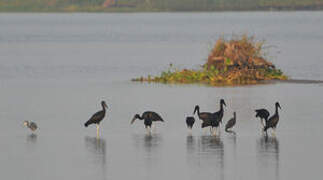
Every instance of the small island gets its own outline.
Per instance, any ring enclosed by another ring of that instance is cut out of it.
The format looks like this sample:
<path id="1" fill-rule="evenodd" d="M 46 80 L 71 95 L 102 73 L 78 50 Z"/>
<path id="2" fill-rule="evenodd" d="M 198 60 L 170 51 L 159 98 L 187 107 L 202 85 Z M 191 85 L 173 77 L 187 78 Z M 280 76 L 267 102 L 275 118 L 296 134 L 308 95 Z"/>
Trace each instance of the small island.
<path id="1" fill-rule="evenodd" d="M 281 70 L 276 68 L 274 64 L 266 60 L 263 50 L 264 46 L 264 41 L 256 41 L 253 36 L 242 35 L 240 36 L 236 36 L 229 40 L 225 40 L 224 38 L 219 38 L 216 42 L 207 59 L 206 63 L 202 65 L 200 69 L 188 69 L 178 70 L 171 64 L 168 70 L 162 72 L 160 76 L 153 76 L 149 75 L 146 77 L 133 78 L 132 81 L 146 82 L 171 83 L 193 84 L 194 83 L 204 84 L 214 86 L 227 86 L 238 85 L 261 84 L 269 81 L 267 80 L 287 80 L 287 76 L 283 74 Z"/>

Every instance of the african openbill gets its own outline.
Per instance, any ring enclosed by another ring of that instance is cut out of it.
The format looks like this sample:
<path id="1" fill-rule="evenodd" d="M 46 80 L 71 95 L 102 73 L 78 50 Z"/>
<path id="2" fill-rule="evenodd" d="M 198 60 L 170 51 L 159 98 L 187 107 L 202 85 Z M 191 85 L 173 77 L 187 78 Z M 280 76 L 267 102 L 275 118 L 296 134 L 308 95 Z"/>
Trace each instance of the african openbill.
<path id="1" fill-rule="evenodd" d="M 266 123 L 268 120 L 268 118 L 270 114 L 268 111 L 269 110 L 263 109 L 256 109 L 255 112 L 256 112 L 256 116 L 254 117 L 259 117 L 262 125 L 262 129 L 265 125 L 265 123 L 263 121 L 264 119 Z"/>
<path id="2" fill-rule="evenodd" d="M 267 136 L 267 130 L 270 128 L 272 128 L 275 133 L 275 131 L 276 127 L 279 121 L 279 117 L 278 108 L 282 109 L 281 108 L 279 102 L 276 102 L 275 105 L 275 114 L 268 119 L 268 121 L 267 121 L 265 126 L 264 129 L 263 129 Z M 273 135 L 275 134 L 274 132 Z"/>
<path id="3" fill-rule="evenodd" d="M 201 119 L 203 122 L 201 126 L 202 128 L 211 126 L 210 131 L 212 134 L 213 128 L 217 128 L 222 121 L 224 110 L 223 105 L 227 106 L 226 105 L 225 102 L 222 98 L 220 101 L 220 110 L 216 112 L 212 113 L 208 112 L 202 112 L 202 113 L 198 110 L 200 109 L 198 105 L 196 105 L 193 113 L 194 115 L 196 111 L 200 120 Z M 215 132 L 214 133 L 215 135 Z"/>
<path id="4" fill-rule="evenodd" d="M 139 114 L 135 114 L 135 115 L 131 121 L 131 124 L 133 124 L 136 119 L 143 120 L 144 120 L 144 123 L 145 127 L 150 135 L 151 132 L 150 129 L 151 129 L 152 123 L 154 120 L 155 122 L 158 121 L 164 122 L 164 121 L 161 117 L 160 115 L 155 112 L 151 111 L 146 111 L 140 116 Z"/>
<path id="5" fill-rule="evenodd" d="M 92 124 L 96 124 L 97 132 L 97 138 L 99 135 L 99 126 L 100 122 L 104 119 L 106 112 L 106 108 L 108 108 L 107 103 L 106 105 L 105 101 L 101 101 L 102 110 L 97 112 L 93 115 L 92 116 L 84 125 L 86 126 L 84 127 L 87 127 Z"/>
<path id="6" fill-rule="evenodd" d="M 195 118 L 191 116 L 187 116 L 189 117 L 186 117 L 186 123 L 188 128 L 191 129 L 192 129 L 193 126 L 195 121 Z"/>
<path id="7" fill-rule="evenodd" d="M 226 104 L 223 98 L 222 100 L 221 98 L 220 103 L 220 110 L 214 113 L 217 118 L 218 122 L 222 123 L 222 122 L 224 111 L 223 105 L 226 106 Z"/>
<path id="8" fill-rule="evenodd" d="M 194 114 L 197 112 L 197 114 L 199 118 L 199 119 L 203 121 L 201 127 L 202 128 L 211 126 L 210 127 L 210 133 L 212 134 L 213 127 L 218 127 L 219 124 L 220 123 L 215 120 L 216 119 L 214 115 L 214 113 L 206 112 L 200 112 L 200 108 L 197 104 L 194 109 L 193 115 Z"/>
<path id="9" fill-rule="evenodd" d="M 229 130 L 229 129 L 233 128 L 233 127 L 236 123 L 236 112 L 233 113 L 234 117 L 229 120 L 226 124 L 225 127 L 225 131 L 228 132 L 234 132 Z"/>
<path id="10" fill-rule="evenodd" d="M 36 131 L 38 127 L 36 123 L 31 121 L 30 122 L 28 121 L 24 121 L 24 125 L 30 129 L 30 130 L 34 132 L 35 131 Z"/>

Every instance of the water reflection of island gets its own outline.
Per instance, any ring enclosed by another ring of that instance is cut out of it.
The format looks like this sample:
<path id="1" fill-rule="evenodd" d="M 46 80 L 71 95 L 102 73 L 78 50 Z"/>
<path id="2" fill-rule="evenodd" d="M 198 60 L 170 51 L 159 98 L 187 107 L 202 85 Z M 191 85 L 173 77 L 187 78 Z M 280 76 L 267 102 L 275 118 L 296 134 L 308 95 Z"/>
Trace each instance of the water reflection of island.
<path id="1" fill-rule="evenodd" d="M 280 179 L 279 172 L 279 143 L 278 138 L 274 137 L 262 136 L 258 142 L 257 147 L 257 153 L 258 153 L 257 157 L 259 164 L 258 166 L 260 174 L 261 177 L 265 177 L 269 179 L 274 179 L 278 180 Z"/>

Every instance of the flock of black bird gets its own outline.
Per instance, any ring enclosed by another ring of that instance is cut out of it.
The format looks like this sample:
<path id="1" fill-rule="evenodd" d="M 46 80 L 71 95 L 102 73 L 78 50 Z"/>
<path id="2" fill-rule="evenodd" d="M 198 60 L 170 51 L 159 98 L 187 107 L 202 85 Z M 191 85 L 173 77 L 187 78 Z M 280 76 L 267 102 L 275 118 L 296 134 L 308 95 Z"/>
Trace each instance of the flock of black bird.
<path id="1" fill-rule="evenodd" d="M 194 109 L 193 115 L 197 114 L 198 118 L 202 121 L 201 128 L 210 127 L 210 133 L 216 136 L 216 131 L 222 123 L 224 112 L 224 106 L 226 106 L 225 100 L 221 99 L 220 102 L 220 110 L 214 113 L 210 112 L 200 112 L 200 108 L 197 104 Z M 256 114 L 255 118 L 256 117 L 260 118 L 261 123 L 262 125 L 263 131 L 267 136 L 267 129 L 272 128 L 274 132 L 276 128 L 279 121 L 279 117 L 278 108 L 282 109 L 277 101 L 275 104 L 275 113 L 270 117 L 270 113 L 265 109 L 259 109 L 255 110 Z M 148 133 L 151 133 L 151 127 L 153 122 L 159 121 L 164 122 L 162 118 L 158 113 L 151 111 L 145 111 L 142 115 L 136 114 L 133 118 L 130 123 L 133 124 L 136 119 L 144 120 L 144 124 L 146 129 L 147 129 Z M 84 125 L 86 128 L 90 125 L 95 124 L 97 129 L 97 136 L 99 136 L 99 124 L 104 118 L 108 107 L 105 101 L 101 101 L 102 110 L 95 113 Z M 231 130 L 236 124 L 236 112 L 234 112 L 232 119 L 228 120 L 225 126 L 225 131 L 229 133 L 236 133 Z M 188 116 L 186 119 L 186 124 L 189 129 L 193 128 L 196 119 L 192 116 Z M 38 128 L 35 122 L 31 122 L 25 121 L 24 124 L 26 126 L 33 131 L 34 131 Z"/>

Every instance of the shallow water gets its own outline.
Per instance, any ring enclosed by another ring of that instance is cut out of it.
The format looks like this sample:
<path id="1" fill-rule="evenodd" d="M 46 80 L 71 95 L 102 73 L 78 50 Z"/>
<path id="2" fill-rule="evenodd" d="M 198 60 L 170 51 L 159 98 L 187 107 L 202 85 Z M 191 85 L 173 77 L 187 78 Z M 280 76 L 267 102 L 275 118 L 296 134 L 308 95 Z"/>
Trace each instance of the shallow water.
<path id="1" fill-rule="evenodd" d="M 322 62 L 323 12 L 291 12 L 285 13 L 257 12 L 255 13 L 229 13 L 97 14 L 0 14 L 0 122 L 0 160 L 1 178 L 8 179 L 161 179 L 303 179 L 310 177 L 317 180 L 321 177 L 322 153 L 323 148 L 321 127 L 323 117 L 321 110 L 323 103 L 322 93 L 323 88 L 322 84 L 307 84 L 279 83 L 266 85 L 235 87 L 221 87 L 215 88 L 196 85 L 179 85 L 145 84 L 129 82 L 131 78 L 149 74 L 158 74 L 171 63 L 180 68 L 199 66 L 207 56 L 210 44 L 220 35 L 229 36 L 233 33 L 250 32 L 274 47 L 269 50 L 274 63 L 294 79 L 323 79 Z M 233 110 L 237 112 L 236 135 L 225 133 L 222 128 L 219 137 L 209 136 L 208 129 L 200 130 L 200 121 L 197 121 L 190 136 L 185 126 L 185 117 L 191 115 L 196 104 L 200 105 L 202 111 L 217 111 L 220 98 L 224 98 L 227 104 L 224 117 L 225 122 L 232 117 Z M 260 122 L 254 116 L 254 109 L 265 107 L 274 112 L 274 101 L 279 101 L 282 107 L 280 114 L 281 119 L 275 137 L 263 138 L 260 129 Z M 134 114 L 141 113 L 146 110 L 153 110 L 160 113 L 166 123 L 156 123 L 151 136 L 147 136 L 142 122 L 137 121 L 130 127 L 130 121 Z M 100 139 L 96 139 L 95 127 L 84 128 L 83 124 L 93 113 L 100 109 L 99 101 L 105 99 L 110 108 L 106 118 L 101 125 Z M 22 126 L 24 120 L 36 121 L 40 128 L 35 135 Z"/>

